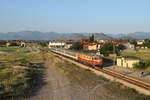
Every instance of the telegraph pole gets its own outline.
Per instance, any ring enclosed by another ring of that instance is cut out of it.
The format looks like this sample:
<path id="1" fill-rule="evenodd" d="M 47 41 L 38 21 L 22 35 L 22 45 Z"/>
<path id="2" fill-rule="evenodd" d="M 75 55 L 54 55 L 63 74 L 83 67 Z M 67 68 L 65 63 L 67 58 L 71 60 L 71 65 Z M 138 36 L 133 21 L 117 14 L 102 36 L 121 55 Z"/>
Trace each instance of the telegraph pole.
<path id="1" fill-rule="evenodd" d="M 114 56 L 113 65 L 114 67 L 116 65 L 115 61 L 116 63 L 116 52 L 115 43 L 113 43 L 113 53 L 115 57 Z"/>

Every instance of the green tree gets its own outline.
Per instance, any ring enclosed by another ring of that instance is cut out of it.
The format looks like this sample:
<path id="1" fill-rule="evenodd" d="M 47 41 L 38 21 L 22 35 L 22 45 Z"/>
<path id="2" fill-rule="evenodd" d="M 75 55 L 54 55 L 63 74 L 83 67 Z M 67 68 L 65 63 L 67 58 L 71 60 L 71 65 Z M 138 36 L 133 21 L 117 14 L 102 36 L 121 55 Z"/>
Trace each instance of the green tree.
<path id="1" fill-rule="evenodd" d="M 150 60 L 146 61 L 145 60 L 145 65 L 148 67 L 150 67 Z"/>
<path id="2" fill-rule="evenodd" d="M 144 43 L 143 44 L 144 47 L 146 47 L 150 48 L 150 39 L 145 39 Z"/>
<path id="3" fill-rule="evenodd" d="M 120 43 L 117 47 L 118 50 L 123 50 L 127 48 L 123 45 L 121 44 Z"/>
<path id="4" fill-rule="evenodd" d="M 113 44 L 111 43 L 106 43 L 106 45 L 105 43 L 101 49 L 100 48 L 100 53 L 104 55 L 104 56 L 108 56 L 109 54 L 113 53 Z"/>
<path id="5" fill-rule="evenodd" d="M 124 45 L 120 44 L 119 45 L 115 47 L 115 52 L 119 57 L 120 55 L 122 50 L 126 49 L 126 47 Z"/>
<path id="6" fill-rule="evenodd" d="M 130 40 L 129 43 L 134 45 L 134 49 L 136 50 L 137 45 L 137 41 L 135 40 Z"/>
<path id="7" fill-rule="evenodd" d="M 134 68 L 138 69 L 142 69 L 146 68 L 145 63 L 143 62 L 138 62 L 140 63 L 136 63 L 134 64 Z"/>
<path id="8" fill-rule="evenodd" d="M 40 41 L 37 43 L 43 47 L 47 47 L 48 45 L 47 41 Z"/>
<path id="9" fill-rule="evenodd" d="M 83 44 L 80 42 L 76 42 L 74 43 L 73 43 L 72 47 L 69 49 L 76 50 L 82 50 L 83 48 Z"/>
<path id="10" fill-rule="evenodd" d="M 94 34 L 91 35 L 93 36 L 90 36 L 89 40 L 90 38 L 90 42 L 94 42 Z"/>
<path id="11" fill-rule="evenodd" d="M 131 40 L 129 41 L 131 45 L 132 44 L 136 46 L 137 45 L 137 41 L 135 40 Z"/>

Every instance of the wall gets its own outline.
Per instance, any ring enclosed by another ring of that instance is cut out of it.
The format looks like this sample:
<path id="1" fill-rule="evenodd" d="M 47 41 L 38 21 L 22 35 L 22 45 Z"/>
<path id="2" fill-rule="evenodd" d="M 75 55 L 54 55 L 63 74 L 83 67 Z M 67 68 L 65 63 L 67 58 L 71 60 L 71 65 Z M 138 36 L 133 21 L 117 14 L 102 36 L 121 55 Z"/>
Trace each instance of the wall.
<path id="1" fill-rule="evenodd" d="M 139 62 L 141 60 L 136 59 L 132 59 L 124 58 L 117 58 L 117 66 L 123 67 L 126 68 L 133 68 L 134 66 L 133 67 L 134 64 Z"/>

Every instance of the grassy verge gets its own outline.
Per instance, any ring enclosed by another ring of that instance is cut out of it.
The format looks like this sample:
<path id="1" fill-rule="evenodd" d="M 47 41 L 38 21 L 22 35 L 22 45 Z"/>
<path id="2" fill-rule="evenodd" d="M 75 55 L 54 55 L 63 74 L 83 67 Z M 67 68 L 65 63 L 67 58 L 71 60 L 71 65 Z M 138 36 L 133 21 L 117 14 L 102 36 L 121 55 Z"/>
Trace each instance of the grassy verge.
<path id="1" fill-rule="evenodd" d="M 39 79 L 41 79 L 43 75 L 44 71 L 43 62 L 43 58 L 42 53 L 26 53 L 24 50 L 27 48 L 6 48 L 8 49 L 3 49 L 4 52 L 9 51 L 11 51 L 11 54 L 10 52 L 7 54 L 0 54 L 0 99 L 5 100 L 5 99 L 9 99 L 13 100 L 16 99 L 20 99 L 28 96 L 31 94 L 38 83 Z M 33 62 L 35 63 L 32 63 Z"/>
<path id="2" fill-rule="evenodd" d="M 144 60 L 150 60 L 150 49 L 142 50 L 143 49 L 136 51 L 131 51 L 127 50 L 123 51 L 121 55 L 126 56 L 132 56 L 137 57 Z"/>
<path id="3" fill-rule="evenodd" d="M 19 48 L 17 47 L 0 47 L 0 51 L 3 52 L 14 52 Z"/>

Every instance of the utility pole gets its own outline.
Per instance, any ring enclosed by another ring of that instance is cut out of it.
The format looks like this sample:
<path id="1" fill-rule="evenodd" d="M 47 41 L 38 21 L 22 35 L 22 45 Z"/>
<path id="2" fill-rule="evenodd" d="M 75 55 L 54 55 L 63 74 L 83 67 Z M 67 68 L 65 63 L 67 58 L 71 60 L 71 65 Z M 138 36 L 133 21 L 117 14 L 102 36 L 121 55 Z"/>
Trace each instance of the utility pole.
<path id="1" fill-rule="evenodd" d="M 113 43 L 113 53 L 115 57 L 114 56 L 113 62 L 113 66 L 117 65 L 116 64 L 115 61 L 116 63 L 116 52 L 115 43 Z"/>

